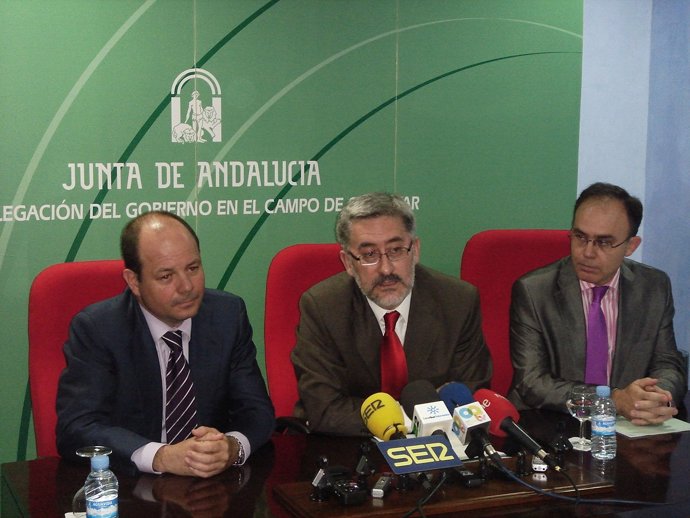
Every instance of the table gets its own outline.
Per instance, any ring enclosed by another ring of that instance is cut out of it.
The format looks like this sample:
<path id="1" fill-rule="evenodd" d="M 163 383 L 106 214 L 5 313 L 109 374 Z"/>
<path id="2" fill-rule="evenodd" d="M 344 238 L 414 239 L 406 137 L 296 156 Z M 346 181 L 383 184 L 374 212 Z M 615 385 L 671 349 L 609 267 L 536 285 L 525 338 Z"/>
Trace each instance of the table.
<path id="1" fill-rule="evenodd" d="M 247 516 L 289 517 L 284 504 L 291 505 L 292 511 L 302 516 L 403 516 L 424 493 L 419 486 L 404 494 L 390 493 L 383 501 L 348 507 L 342 506 L 333 498 L 319 504 L 308 500 L 319 457 L 326 455 L 331 465 L 339 464 L 353 469 L 359 458 L 362 439 L 307 435 L 276 435 L 270 444 L 254 453 L 244 468 L 232 468 L 209 480 L 168 475 L 131 477 L 120 475 L 120 514 L 121 518 L 152 517 L 205 517 L 230 516 L 240 518 Z M 569 473 L 588 491 L 587 498 L 612 498 L 658 502 L 677 502 L 690 497 L 690 432 L 633 439 L 618 436 L 618 456 L 600 471 L 589 453 L 569 452 L 566 457 Z M 556 501 L 524 490 L 514 482 L 493 477 L 480 488 L 466 488 L 457 482 L 445 485 L 424 509 L 427 516 L 457 516 L 460 509 L 471 509 L 471 516 L 517 516 L 542 517 L 558 515 L 562 517 L 587 516 L 611 516 L 644 506 L 588 506 Z M 83 483 L 89 466 L 68 463 L 56 458 L 43 458 L 30 461 L 2 464 L 2 518 L 26 517 L 61 518 L 71 507 L 71 497 Z M 568 416 L 544 411 L 523 412 L 520 424 L 544 445 L 553 438 L 559 422 L 566 423 L 568 435 L 577 435 L 577 422 Z M 379 472 L 389 471 L 377 449 L 373 447 L 370 457 Z M 549 472 L 546 486 L 565 487 L 566 483 L 557 473 Z M 496 442 L 498 447 L 510 452 L 512 444 Z M 658 517 L 663 511 L 651 509 Z"/>

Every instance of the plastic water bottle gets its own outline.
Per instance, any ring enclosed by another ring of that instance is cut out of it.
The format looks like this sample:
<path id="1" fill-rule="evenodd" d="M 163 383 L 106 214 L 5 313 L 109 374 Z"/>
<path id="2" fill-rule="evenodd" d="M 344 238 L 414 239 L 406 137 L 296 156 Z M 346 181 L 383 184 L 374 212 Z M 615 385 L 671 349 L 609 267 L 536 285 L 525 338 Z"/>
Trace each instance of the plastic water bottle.
<path id="1" fill-rule="evenodd" d="M 595 400 L 591 415 L 592 434 L 591 445 L 591 454 L 595 459 L 604 460 L 609 460 L 615 458 L 616 454 L 616 434 L 615 430 L 616 416 L 616 410 L 614 402 L 610 397 L 610 388 L 607 386 L 597 386 L 596 391 L 597 397 Z"/>
<path id="2" fill-rule="evenodd" d="M 117 479 L 113 472 L 109 469 L 109 457 L 105 455 L 96 455 L 91 458 L 91 471 L 87 477 L 85 483 L 84 490 L 86 502 L 86 514 L 87 518 L 118 518 L 118 483 Z"/>

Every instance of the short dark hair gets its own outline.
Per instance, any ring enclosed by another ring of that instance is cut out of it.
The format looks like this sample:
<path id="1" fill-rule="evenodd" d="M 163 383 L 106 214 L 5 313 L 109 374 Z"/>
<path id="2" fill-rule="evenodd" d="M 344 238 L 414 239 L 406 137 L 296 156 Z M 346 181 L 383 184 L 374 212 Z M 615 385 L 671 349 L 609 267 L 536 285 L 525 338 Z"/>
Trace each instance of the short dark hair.
<path id="1" fill-rule="evenodd" d="M 592 184 L 582 191 L 575 204 L 573 212 L 573 221 L 574 223 L 575 213 L 582 203 L 590 199 L 601 198 L 615 199 L 622 202 L 626 211 L 630 228 L 630 233 L 628 237 L 636 236 L 639 230 L 643 215 L 643 206 L 641 201 L 636 197 L 632 196 L 624 189 L 618 186 L 608 183 L 598 182 Z"/>
<path id="2" fill-rule="evenodd" d="M 351 223 L 355 220 L 368 219 L 383 216 L 400 217 L 406 229 L 414 238 L 416 230 L 415 217 L 410 205 L 400 195 L 379 192 L 375 192 L 350 198 L 338 216 L 335 229 L 336 241 L 344 248 L 349 246 Z"/>
<path id="3" fill-rule="evenodd" d="M 193 237 L 196 243 L 198 249 L 200 252 L 200 246 L 198 237 L 192 227 L 183 219 L 177 215 L 166 211 L 153 211 L 144 213 L 129 221 L 123 229 L 120 238 L 120 247 L 122 259 L 124 260 L 125 268 L 132 270 L 139 278 L 141 271 L 141 262 L 138 251 L 139 236 L 144 223 L 148 219 L 155 217 L 160 217 L 173 219 L 183 225 Z"/>

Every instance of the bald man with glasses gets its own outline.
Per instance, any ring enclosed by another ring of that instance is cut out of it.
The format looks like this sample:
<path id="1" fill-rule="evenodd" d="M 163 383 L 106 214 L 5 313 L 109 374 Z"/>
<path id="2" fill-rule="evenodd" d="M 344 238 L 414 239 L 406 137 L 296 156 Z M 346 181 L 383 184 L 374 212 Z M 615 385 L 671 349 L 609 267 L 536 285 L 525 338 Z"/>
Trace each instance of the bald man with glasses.
<path id="1" fill-rule="evenodd" d="M 673 329 L 674 308 L 670 280 L 664 272 L 629 259 L 641 242 L 638 232 L 643 211 L 641 202 L 619 186 L 596 182 L 581 193 L 575 204 L 570 235 L 571 256 L 521 277 L 513 286 L 510 316 L 510 337 L 514 376 L 509 398 L 520 408 L 542 408 L 566 411 L 565 403 L 568 393 L 575 384 L 610 385 L 618 412 L 637 425 L 658 424 L 677 414 L 676 403 L 682 401 L 687 389 L 687 373 L 682 357 L 677 349 Z"/>
<path id="2" fill-rule="evenodd" d="M 297 331 L 297 343 L 292 354 L 300 397 L 293 414 L 307 420 L 311 431 L 341 435 L 369 435 L 359 413 L 363 401 L 374 392 L 385 392 L 397 399 L 406 384 L 421 379 L 429 381 L 437 388 L 450 381 L 463 382 L 473 390 L 488 385 L 491 375 L 491 359 L 482 334 L 478 293 L 471 284 L 419 265 L 420 241 L 416 235 L 414 214 L 404 199 L 387 193 L 370 193 L 350 199 L 341 212 L 336 223 L 336 237 L 342 248 L 340 255 L 346 271 L 323 281 L 306 292 L 300 300 L 301 319 Z"/>

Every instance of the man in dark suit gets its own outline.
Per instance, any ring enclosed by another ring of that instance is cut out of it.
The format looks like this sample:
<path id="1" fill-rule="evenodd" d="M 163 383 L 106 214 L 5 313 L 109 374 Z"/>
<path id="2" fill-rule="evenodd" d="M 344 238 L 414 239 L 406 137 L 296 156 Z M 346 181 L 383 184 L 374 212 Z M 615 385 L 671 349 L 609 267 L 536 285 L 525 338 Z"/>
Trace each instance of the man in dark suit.
<path id="1" fill-rule="evenodd" d="M 141 471 L 210 477 L 233 465 L 242 464 L 250 454 L 268 440 L 274 425 L 273 409 L 256 361 L 251 329 L 243 300 L 229 293 L 206 289 L 198 239 L 191 227 L 175 214 L 151 211 L 129 222 L 122 232 L 121 246 L 125 267 L 123 275 L 129 287 L 122 294 L 88 307 L 73 319 L 64 349 L 67 365 L 60 378 L 57 400 L 57 443 L 61 457 L 74 458 L 76 449 L 86 446 L 103 445 L 112 448 L 115 462 Z M 185 412 L 175 424 L 168 418 L 176 411 L 168 405 L 177 399 L 166 386 L 173 383 L 170 374 L 174 368 L 182 368 Z M 182 331 L 176 352 L 162 336 L 169 332 Z M 180 427 L 179 440 L 169 436 Z"/>
<path id="2" fill-rule="evenodd" d="M 687 376 L 682 358 L 676 347 L 673 329 L 674 306 L 669 278 L 664 272 L 628 259 L 642 241 L 637 234 L 642 218 L 642 203 L 619 186 L 597 182 L 583 191 L 576 202 L 573 214 L 570 256 L 522 277 L 513 285 L 511 311 L 511 354 L 514 367 L 514 379 L 509 397 L 519 408 L 530 407 L 564 410 L 568 393 L 575 384 L 610 384 L 618 412 L 635 424 L 643 425 L 663 422 L 678 413 L 674 403 L 682 400 L 686 390 Z M 597 288 L 604 293 L 600 303 L 605 331 L 602 335 L 603 353 L 601 360 L 593 361 L 595 349 L 588 349 L 588 327 L 591 333 L 595 325 L 590 323 L 590 307 Z M 588 381 L 588 372 L 594 373 L 597 368 L 601 372 L 599 381 Z"/>
<path id="3" fill-rule="evenodd" d="M 448 276 L 419 265 L 420 242 L 415 232 L 414 216 L 408 204 L 400 197 L 383 193 L 373 193 L 350 199 L 339 216 L 336 226 L 336 237 L 342 248 L 339 256 L 347 270 L 318 284 L 306 292 L 300 300 L 301 318 L 292 359 L 297 377 L 300 399 L 295 409 L 295 416 L 307 419 L 312 431 L 344 435 L 359 435 L 367 433 L 360 416 L 361 405 L 368 396 L 379 391 L 387 392 L 397 398 L 405 383 L 424 378 L 437 387 L 452 381 L 463 382 L 473 389 L 488 385 L 491 375 L 491 360 L 482 335 L 478 294 L 475 288 L 457 278 Z M 386 331 L 386 315 L 398 313 L 394 327 L 401 358 L 394 360 L 385 355 L 382 339 Z"/>

